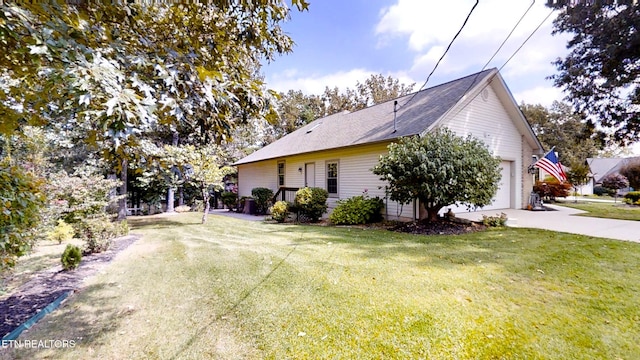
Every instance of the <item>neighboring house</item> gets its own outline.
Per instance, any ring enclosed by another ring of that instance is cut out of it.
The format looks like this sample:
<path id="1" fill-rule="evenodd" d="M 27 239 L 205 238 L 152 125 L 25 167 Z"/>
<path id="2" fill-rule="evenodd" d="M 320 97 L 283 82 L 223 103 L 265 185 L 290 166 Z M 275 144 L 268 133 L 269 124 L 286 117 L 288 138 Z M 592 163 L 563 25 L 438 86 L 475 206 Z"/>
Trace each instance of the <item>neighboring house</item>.
<path id="1" fill-rule="evenodd" d="M 542 147 L 520 110 L 498 71 L 491 69 L 351 113 L 346 111 L 316 120 L 236 162 L 238 170 L 239 196 L 249 196 L 254 187 L 267 187 L 276 192 L 283 187 L 297 189 L 305 186 L 325 188 L 329 193 L 329 209 L 334 208 L 337 200 L 360 195 L 366 190 L 370 196 L 378 196 L 385 199 L 387 218 L 414 218 L 419 212 L 415 204 L 399 205 L 385 197 L 385 183 L 370 171 L 378 162 L 380 155 L 387 153 L 387 146 L 401 137 L 423 134 L 439 127 L 447 127 L 460 136 L 471 135 L 483 141 L 494 155 L 502 159 L 502 176 L 498 192 L 492 204 L 483 209 L 526 208 L 533 185 L 533 177 L 526 172 L 534 154 L 542 155 Z M 464 207 L 454 207 L 452 211 L 465 211 Z"/>
<path id="2" fill-rule="evenodd" d="M 602 185 L 602 180 L 606 177 L 612 174 L 616 174 L 627 164 L 633 161 L 640 161 L 640 157 L 631 157 L 627 158 L 587 158 L 586 163 L 589 167 L 590 174 L 587 184 L 578 188 L 578 193 L 585 195 L 592 195 L 594 187 Z"/>

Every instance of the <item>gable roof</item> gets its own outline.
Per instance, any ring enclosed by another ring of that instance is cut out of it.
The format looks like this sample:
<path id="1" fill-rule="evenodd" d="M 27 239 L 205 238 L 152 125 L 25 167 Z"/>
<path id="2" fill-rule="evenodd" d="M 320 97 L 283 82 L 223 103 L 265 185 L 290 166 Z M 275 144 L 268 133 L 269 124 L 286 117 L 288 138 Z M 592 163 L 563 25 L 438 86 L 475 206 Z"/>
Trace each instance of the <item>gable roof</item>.
<path id="1" fill-rule="evenodd" d="M 420 134 L 434 127 L 436 123 L 452 110 L 466 94 L 474 93 L 480 85 L 488 84 L 496 75 L 500 78 L 497 69 L 490 69 L 392 100 L 365 108 L 351 113 L 346 111 L 315 120 L 259 150 L 238 161 L 234 165 L 244 164 L 293 155 L 373 143 L 390 141 L 402 137 Z M 394 132 L 394 104 L 397 100 L 396 127 Z M 536 143 L 540 143 L 526 124 Z M 511 96 L 513 104 L 517 107 Z M 525 123 L 524 117 L 520 115 Z"/>
<path id="2" fill-rule="evenodd" d="M 630 157 L 628 158 L 587 158 L 587 163 L 593 176 L 596 183 L 601 183 L 603 178 L 611 174 L 618 173 L 624 166 L 633 161 L 640 161 L 640 157 Z"/>

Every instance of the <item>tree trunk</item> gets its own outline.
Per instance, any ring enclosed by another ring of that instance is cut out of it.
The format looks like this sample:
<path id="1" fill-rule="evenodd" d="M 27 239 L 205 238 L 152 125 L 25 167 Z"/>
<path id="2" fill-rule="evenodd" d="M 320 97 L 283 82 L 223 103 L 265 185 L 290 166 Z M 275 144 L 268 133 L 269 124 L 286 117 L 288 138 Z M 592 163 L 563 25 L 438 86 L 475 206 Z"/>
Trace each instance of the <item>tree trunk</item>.
<path id="1" fill-rule="evenodd" d="M 178 193 L 179 195 L 178 200 L 178 204 L 179 206 L 183 206 L 184 204 L 184 190 L 183 186 L 180 186 L 178 189 Z"/>
<path id="2" fill-rule="evenodd" d="M 168 189 L 167 196 L 167 207 L 166 211 L 167 213 L 171 213 L 175 212 L 174 203 L 175 200 L 174 199 L 175 189 L 171 187 Z"/>
<path id="3" fill-rule="evenodd" d="M 419 219 L 422 220 L 426 220 L 429 222 L 435 222 L 439 221 L 439 217 L 438 215 L 439 211 L 442 209 L 442 206 L 426 207 L 423 205 L 426 204 L 422 201 L 420 201 L 419 212 Z"/>
<path id="4" fill-rule="evenodd" d="M 118 201 L 118 215 L 117 220 L 119 221 L 126 220 L 127 216 L 127 175 L 128 163 L 126 159 L 123 159 L 121 163 L 122 166 L 120 175 L 120 179 L 122 183 L 119 189 L 119 194 L 121 197 Z"/>
<path id="5" fill-rule="evenodd" d="M 210 209 L 210 205 L 209 203 L 210 197 L 208 189 L 204 184 L 201 189 L 204 203 L 204 210 L 202 218 L 202 224 L 205 224 L 207 220 L 207 216 Z"/>

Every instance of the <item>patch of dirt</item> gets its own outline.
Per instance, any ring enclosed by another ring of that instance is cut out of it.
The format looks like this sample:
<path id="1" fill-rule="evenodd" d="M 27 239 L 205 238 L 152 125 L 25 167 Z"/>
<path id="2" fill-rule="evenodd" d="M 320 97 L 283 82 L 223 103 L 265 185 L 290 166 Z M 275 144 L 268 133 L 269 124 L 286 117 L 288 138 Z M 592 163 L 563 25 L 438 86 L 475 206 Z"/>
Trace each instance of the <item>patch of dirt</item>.
<path id="1" fill-rule="evenodd" d="M 40 272 L 29 281 L 13 291 L 10 295 L 0 298 L 0 318 L 2 322 L 0 326 L 0 337 L 3 337 L 21 325 L 67 291 L 74 291 L 80 288 L 84 280 L 93 275 L 108 264 L 120 252 L 139 239 L 141 235 L 129 235 L 114 240 L 109 250 L 101 253 L 83 256 L 80 266 L 75 271 L 63 271 L 60 265 Z"/>
<path id="2" fill-rule="evenodd" d="M 435 222 L 419 221 L 415 222 L 403 223 L 398 224 L 391 229 L 393 231 L 425 235 L 457 235 L 485 230 L 487 226 L 476 223 L 462 223 L 443 220 Z"/>

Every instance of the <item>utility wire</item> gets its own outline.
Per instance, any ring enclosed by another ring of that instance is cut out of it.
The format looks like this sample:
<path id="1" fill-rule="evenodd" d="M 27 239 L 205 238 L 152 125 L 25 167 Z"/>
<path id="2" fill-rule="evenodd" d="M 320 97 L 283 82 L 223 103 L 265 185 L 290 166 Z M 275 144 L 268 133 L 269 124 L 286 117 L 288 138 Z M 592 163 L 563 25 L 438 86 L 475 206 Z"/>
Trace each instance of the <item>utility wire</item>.
<path id="1" fill-rule="evenodd" d="M 476 2 L 471 9 L 467 16 L 462 25 L 448 45 L 444 52 L 437 62 L 425 81 L 424 83 L 406 102 L 396 109 L 396 111 L 407 105 L 416 95 L 419 92 L 426 86 L 430 78 L 433 74 L 451 47 L 453 43 L 457 38 L 460 34 L 463 29 L 466 25 L 471 15 L 479 3 L 479 0 L 476 0 Z"/>
<path id="2" fill-rule="evenodd" d="M 503 47 L 519 25 L 534 5 L 536 0 L 533 0 L 529 7 L 526 10 L 517 22 L 503 41 L 498 48 L 491 57 L 485 64 L 480 71 L 476 75 L 474 79 L 467 88 L 464 92 L 460 98 L 464 97 L 469 90 L 474 86 L 479 75 L 483 71 L 484 71 L 491 62 L 497 55 Z"/>
<path id="3" fill-rule="evenodd" d="M 498 70 L 486 83 L 476 94 L 473 98 L 461 107 L 453 116 L 455 116 L 458 114 L 478 96 L 492 81 L 496 74 L 500 72 L 515 56 L 533 36 L 542 26 L 549 18 L 553 14 L 554 10 L 551 11 L 540 23 L 533 31 L 514 52 Z M 462 95 L 458 101 L 464 97 L 466 93 L 471 87 L 471 85 Z"/>

